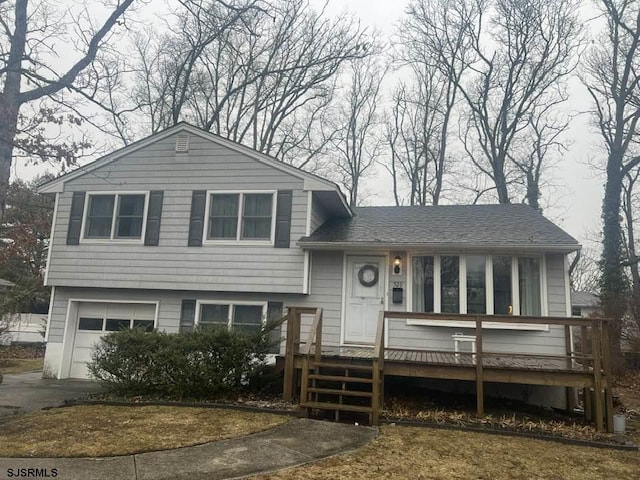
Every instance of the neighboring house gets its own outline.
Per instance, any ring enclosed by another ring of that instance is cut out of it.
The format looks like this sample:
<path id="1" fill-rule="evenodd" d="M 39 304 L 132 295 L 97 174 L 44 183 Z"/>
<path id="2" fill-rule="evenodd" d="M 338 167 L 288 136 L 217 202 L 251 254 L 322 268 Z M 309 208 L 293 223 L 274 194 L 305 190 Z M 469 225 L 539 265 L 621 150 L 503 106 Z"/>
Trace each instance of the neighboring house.
<path id="1" fill-rule="evenodd" d="M 231 328 L 257 328 L 267 317 L 278 318 L 287 306 L 323 307 L 323 345 L 331 346 L 373 344 L 379 310 L 569 317 L 571 313 L 567 255 L 581 248 L 576 240 L 527 205 L 376 207 L 350 208 L 336 184 L 280 162 L 272 158 L 186 124 L 180 124 L 120 150 L 41 186 L 39 192 L 57 196 L 46 282 L 52 288 L 46 362 L 58 378 L 84 377 L 94 343 L 107 332 L 133 326 L 175 332 L 198 325 L 227 325 Z M 487 324 L 483 348 L 515 353 L 565 354 L 565 330 L 561 325 Z M 455 320 L 437 325 L 427 320 L 408 320 L 388 331 L 388 346 L 400 348 L 454 350 L 453 334 L 467 331 L 467 325 Z M 311 318 L 304 318 L 303 331 L 308 332 Z"/>
<path id="2" fill-rule="evenodd" d="M 586 317 L 601 315 L 600 306 L 600 301 L 598 297 L 590 292 L 582 291 L 573 291 L 571 294 L 571 315 L 575 317 Z"/>

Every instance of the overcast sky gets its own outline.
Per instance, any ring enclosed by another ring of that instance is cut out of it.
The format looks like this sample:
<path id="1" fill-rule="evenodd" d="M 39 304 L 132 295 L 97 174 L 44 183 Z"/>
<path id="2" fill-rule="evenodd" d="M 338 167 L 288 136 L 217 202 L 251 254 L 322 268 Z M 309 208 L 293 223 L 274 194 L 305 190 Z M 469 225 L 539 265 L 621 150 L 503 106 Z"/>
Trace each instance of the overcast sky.
<path id="1" fill-rule="evenodd" d="M 590 128 L 587 115 L 575 119 L 567 138 L 570 143 L 569 150 L 553 173 L 552 181 L 557 186 L 552 190 L 551 199 L 548 191 L 543 192 L 550 207 L 544 214 L 553 220 L 584 244 L 600 229 L 600 213 L 604 178 L 596 174 L 590 165 L 603 163 L 603 152 L 600 137 Z M 380 31 L 382 37 L 392 41 L 395 27 L 401 17 L 408 2 L 407 0 L 330 0 L 326 11 L 330 14 L 336 14 L 345 10 L 353 12 L 366 26 Z M 368 181 L 368 190 L 376 194 L 368 200 L 366 204 L 391 204 L 391 181 L 387 174 L 380 172 L 376 177 Z M 576 80 L 571 83 L 571 101 L 567 107 L 571 112 L 585 111 L 589 106 L 589 98 L 584 87 Z M 13 174 L 28 179 L 46 168 L 27 167 L 16 162 Z M 587 29 L 593 29 L 596 22 L 590 21 L 595 12 L 588 6 L 591 2 L 584 2 L 583 15 Z M 310 0 L 311 4 L 321 9 L 326 0 Z M 159 8 L 165 2 L 153 2 L 154 10 Z M 393 87 L 393 79 L 388 86 Z M 384 92 L 388 99 L 388 89 Z"/>
<path id="2" fill-rule="evenodd" d="M 594 233 L 600 230 L 600 217 L 604 178 L 595 172 L 591 165 L 602 164 L 604 154 L 600 137 L 592 132 L 587 114 L 575 118 L 567 138 L 569 149 L 561 162 L 554 171 L 551 179 L 555 185 L 549 198 L 549 192 L 542 191 L 547 203 L 551 205 L 545 214 L 561 226 L 582 243 L 587 244 L 587 239 L 593 239 Z M 378 30 L 392 41 L 395 27 L 405 11 L 408 0 L 329 0 L 328 11 L 333 14 L 347 10 L 356 14 L 365 25 Z M 585 111 L 590 105 L 590 99 L 584 86 L 576 78 L 570 85 L 571 99 L 566 109 L 574 113 Z M 583 1 L 581 14 L 589 36 L 593 35 L 592 31 L 597 23 L 594 19 L 596 12 L 589 1 Z M 381 192 L 380 202 L 387 198 L 386 203 L 391 201 L 391 194 L 384 195 L 392 187 L 389 178 L 381 173 L 375 184 Z M 325 0 L 311 0 L 319 9 L 324 5 Z"/>

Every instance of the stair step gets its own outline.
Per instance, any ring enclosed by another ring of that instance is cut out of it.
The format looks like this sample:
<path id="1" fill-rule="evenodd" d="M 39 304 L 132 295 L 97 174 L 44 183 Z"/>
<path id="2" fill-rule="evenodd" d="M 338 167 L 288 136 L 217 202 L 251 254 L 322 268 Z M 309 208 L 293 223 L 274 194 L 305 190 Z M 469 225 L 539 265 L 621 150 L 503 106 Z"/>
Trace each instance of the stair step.
<path id="1" fill-rule="evenodd" d="M 335 363 L 322 361 L 318 362 L 314 361 L 310 361 L 310 367 L 315 367 L 313 366 L 319 367 L 341 369 L 348 370 L 352 370 L 373 371 L 373 365 L 350 364 L 342 363 Z"/>
<path id="2" fill-rule="evenodd" d="M 318 374 L 311 374 L 307 377 L 312 380 L 318 380 L 331 381 L 351 383 L 367 383 L 372 384 L 373 380 L 370 378 L 355 377 L 341 376 L 333 376 Z"/>
<path id="3" fill-rule="evenodd" d="M 364 413 L 372 413 L 372 407 L 330 403 L 320 402 L 307 402 L 299 404 L 301 407 L 317 409 L 346 411 Z"/>
<path id="4" fill-rule="evenodd" d="M 372 397 L 372 392 L 360 391 L 347 390 L 324 388 L 308 387 L 308 392 L 314 393 L 327 394 L 331 394 L 348 396 L 367 397 Z"/>

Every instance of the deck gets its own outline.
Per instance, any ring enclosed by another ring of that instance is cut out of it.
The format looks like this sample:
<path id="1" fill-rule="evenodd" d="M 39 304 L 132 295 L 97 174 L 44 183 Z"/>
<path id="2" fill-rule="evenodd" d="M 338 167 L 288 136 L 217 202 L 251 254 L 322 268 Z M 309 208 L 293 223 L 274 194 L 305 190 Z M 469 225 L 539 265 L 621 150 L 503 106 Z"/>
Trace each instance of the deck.
<path id="1" fill-rule="evenodd" d="M 309 378 L 318 378 L 320 365 L 329 362 L 343 367 L 347 371 L 350 364 L 353 368 L 363 368 L 366 364 L 373 371 L 372 412 L 380 411 L 383 403 L 385 376 L 399 376 L 472 381 L 476 382 L 477 414 L 484 415 L 484 382 L 553 386 L 584 389 L 585 413 L 596 425 L 599 430 L 612 429 L 612 397 L 610 385 L 610 367 L 608 343 L 608 320 L 593 318 L 485 316 L 453 315 L 456 319 L 476 322 L 474 340 L 476 352 L 462 352 L 388 348 L 385 343 L 385 325 L 388 320 L 403 321 L 407 318 L 448 321 L 452 315 L 410 313 L 406 312 L 380 312 L 374 346 L 331 346 L 322 344 L 322 309 L 291 308 L 288 313 L 287 334 L 286 341 L 284 399 L 292 400 L 298 387 L 296 371 L 302 372 L 301 399 L 315 387 L 315 380 L 307 385 Z M 549 355 L 484 351 L 482 322 L 531 323 L 563 325 L 568 340 L 570 327 L 581 329 L 581 345 L 577 349 L 567 340 L 565 353 L 561 355 Z M 300 315 L 314 312 L 314 321 L 306 341 L 300 340 Z M 567 389 L 567 404 L 570 409 L 573 405 L 573 394 Z M 591 390 L 601 392 L 605 395 L 589 395 Z"/>

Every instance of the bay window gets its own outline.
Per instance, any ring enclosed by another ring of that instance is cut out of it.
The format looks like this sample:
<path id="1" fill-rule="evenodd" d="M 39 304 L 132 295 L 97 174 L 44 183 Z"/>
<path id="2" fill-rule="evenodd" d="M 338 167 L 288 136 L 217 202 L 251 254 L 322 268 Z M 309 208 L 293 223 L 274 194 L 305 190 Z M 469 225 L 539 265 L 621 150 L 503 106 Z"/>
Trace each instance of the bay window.
<path id="1" fill-rule="evenodd" d="M 543 275 L 543 258 L 534 256 L 529 257 L 521 256 L 467 254 L 469 255 L 416 255 L 411 258 L 410 293 L 410 307 L 412 312 L 461 314 L 543 316 L 545 311 L 542 291 Z"/>

